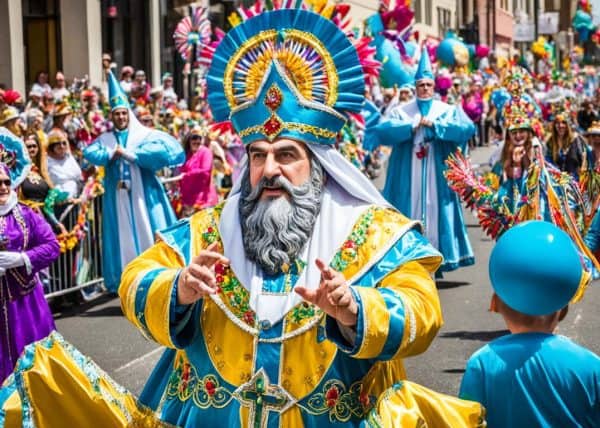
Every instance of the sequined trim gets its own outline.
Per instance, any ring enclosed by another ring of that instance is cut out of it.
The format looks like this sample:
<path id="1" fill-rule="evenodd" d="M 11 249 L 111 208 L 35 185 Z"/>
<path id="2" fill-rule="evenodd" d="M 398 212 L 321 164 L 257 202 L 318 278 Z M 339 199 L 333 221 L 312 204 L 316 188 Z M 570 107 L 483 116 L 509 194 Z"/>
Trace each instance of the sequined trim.
<path id="1" fill-rule="evenodd" d="M 196 368 L 192 365 L 180 355 L 176 365 L 169 379 L 165 392 L 166 399 L 177 399 L 183 403 L 191 399 L 196 406 L 202 409 L 215 408 L 224 408 L 231 402 L 234 397 L 228 389 L 221 385 L 216 375 L 211 374 L 207 374 L 202 377 L 198 376 Z"/>
<path id="2" fill-rule="evenodd" d="M 332 379 L 325 382 L 321 392 L 311 395 L 306 402 L 306 405 L 300 405 L 307 412 L 313 415 L 322 415 L 328 413 L 330 422 L 348 422 L 351 418 L 363 419 L 373 406 L 374 398 L 363 392 L 363 386 L 362 382 L 355 382 L 348 389 L 342 381 L 336 379 Z"/>
<path id="3" fill-rule="evenodd" d="M 242 138 L 252 134 L 261 134 L 267 136 L 270 141 L 274 139 L 284 130 L 293 131 L 305 134 L 311 134 L 320 138 L 331 139 L 336 137 L 337 133 L 326 129 L 302 123 L 286 122 L 280 121 L 280 130 L 276 133 L 269 132 L 265 127 L 267 122 L 243 129 L 237 134 Z"/>
<path id="4" fill-rule="evenodd" d="M 376 207 L 369 207 L 365 213 L 360 218 L 358 223 L 353 228 L 347 240 L 343 243 L 342 248 L 337 251 L 329 265 L 338 272 L 343 272 L 348 266 L 350 264 L 357 260 L 358 252 L 358 248 L 366 242 L 368 230 L 371 225 L 372 224 Z"/>

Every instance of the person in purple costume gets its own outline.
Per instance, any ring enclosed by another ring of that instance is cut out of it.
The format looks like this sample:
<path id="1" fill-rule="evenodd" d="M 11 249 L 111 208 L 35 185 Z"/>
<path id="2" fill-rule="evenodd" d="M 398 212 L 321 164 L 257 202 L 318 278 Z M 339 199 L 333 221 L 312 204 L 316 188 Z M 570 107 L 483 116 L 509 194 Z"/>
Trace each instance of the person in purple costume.
<path id="1" fill-rule="evenodd" d="M 19 184 L 13 169 L 0 161 L 0 384 L 10 375 L 18 358 L 25 346 L 48 335 L 55 327 L 51 311 L 45 299 L 43 289 L 36 273 L 49 266 L 59 255 L 59 247 L 56 237 L 48 223 L 38 214 L 28 207 L 18 202 L 17 195 L 14 189 Z M 8 164 L 12 166 L 20 162 L 15 162 L 15 151 L 10 151 L 0 140 L 0 159 L 13 161 Z"/>

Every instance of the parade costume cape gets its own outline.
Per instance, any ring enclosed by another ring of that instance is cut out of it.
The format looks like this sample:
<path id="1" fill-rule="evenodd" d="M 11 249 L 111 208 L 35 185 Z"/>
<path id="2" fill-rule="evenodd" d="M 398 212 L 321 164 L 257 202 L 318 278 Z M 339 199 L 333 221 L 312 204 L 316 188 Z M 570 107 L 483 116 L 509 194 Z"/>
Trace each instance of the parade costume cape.
<path id="1" fill-rule="evenodd" d="M 103 133 L 84 150 L 84 157 L 93 164 L 105 168 L 103 203 L 103 274 L 105 287 L 110 291 L 116 292 L 123 267 L 140 253 L 151 246 L 154 241 L 154 233 L 174 223 L 176 218 L 163 187 L 156 175 L 161 168 L 183 164 L 185 155 L 178 141 L 166 133 L 148 128 L 141 125 L 127 104 L 126 98 L 111 72 L 109 78 L 112 109 L 127 108 L 129 115 L 129 124 L 127 130 Z M 117 146 L 121 146 L 126 152 L 121 158 L 112 159 Z M 130 242 L 130 238 L 134 245 L 121 245 L 122 242 Z"/>
<path id="2" fill-rule="evenodd" d="M 58 333 L 53 332 L 46 338 L 27 346 L 17 365 L 15 372 L 7 379 L 0 391 L 0 427 L 55 428 L 68 426 L 79 427 L 128 427 L 167 428 L 172 426 L 157 419 L 151 410 L 140 404 L 133 395 L 116 383 L 88 357 L 84 356 Z"/>
<path id="3" fill-rule="evenodd" d="M 384 427 L 425 424 L 447 428 L 483 426 L 483 410 L 479 404 L 439 394 L 404 380 L 402 357 L 423 352 L 442 322 L 435 284 L 429 277 L 442 260 L 418 233 L 419 227 L 392 209 L 349 201 L 340 188 L 325 193 L 324 206 L 338 207 L 327 211 L 338 213 L 341 206 L 353 216 L 329 217 L 344 232 L 338 242 L 329 242 L 326 233 L 319 247 L 326 246 L 332 251 L 330 266 L 341 270 L 351 283 L 360 307 L 355 345 L 348 344 L 336 323 L 312 305 L 300 301 L 272 324 L 268 319 L 273 313 L 256 307 L 257 301 L 228 266 L 216 266 L 220 292 L 182 311 L 176 304 L 176 283 L 181 269 L 199 250 L 217 241 L 221 250 L 228 247 L 220 232 L 228 228 L 223 205 L 202 211 L 162 232 L 158 243 L 132 263 L 125 272 L 121 291 L 124 314 L 147 336 L 169 348 L 159 362 L 139 402 L 57 334 L 28 347 L 14 373 L 0 391 L 0 427 L 27 422 L 24 426 L 61 428 L 67 420 L 81 427 L 96 426 L 98 420 L 114 422 L 114 426 L 190 426 L 212 422 L 219 426 L 269 426 L 279 420 L 282 427 L 327 426 L 336 421 L 341 426 Z M 292 268 L 290 274 L 268 279 L 266 297 L 282 295 L 300 279 Z M 203 331 L 194 331 L 199 324 Z"/>

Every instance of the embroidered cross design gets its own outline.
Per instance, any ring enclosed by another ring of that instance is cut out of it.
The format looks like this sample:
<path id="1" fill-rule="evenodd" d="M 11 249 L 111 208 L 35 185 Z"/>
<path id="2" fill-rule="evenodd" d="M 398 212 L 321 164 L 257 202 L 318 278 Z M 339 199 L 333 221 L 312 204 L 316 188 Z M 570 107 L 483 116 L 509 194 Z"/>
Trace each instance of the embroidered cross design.
<path id="1" fill-rule="evenodd" d="M 235 391 L 235 395 L 242 405 L 250 408 L 249 426 L 253 428 L 261 428 L 267 426 L 268 418 L 270 412 L 275 412 L 282 413 L 292 405 L 294 401 L 287 391 L 276 384 L 271 384 L 268 376 L 262 367 L 248 382 L 242 385 Z"/>

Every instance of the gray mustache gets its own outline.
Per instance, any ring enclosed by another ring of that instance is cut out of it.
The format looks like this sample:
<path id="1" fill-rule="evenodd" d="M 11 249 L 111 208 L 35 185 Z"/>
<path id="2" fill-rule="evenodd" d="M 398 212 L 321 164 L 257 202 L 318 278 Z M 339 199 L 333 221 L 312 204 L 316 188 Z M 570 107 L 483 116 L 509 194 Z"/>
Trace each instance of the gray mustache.
<path id="1" fill-rule="evenodd" d="M 294 195 L 295 186 L 288 180 L 284 177 L 280 175 L 272 177 L 262 177 L 255 187 L 246 198 L 247 201 L 252 201 L 258 198 L 263 190 L 264 188 L 271 189 L 276 189 L 281 188 L 291 195 Z"/>

